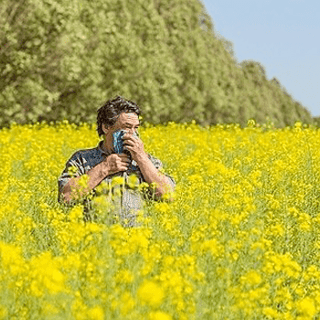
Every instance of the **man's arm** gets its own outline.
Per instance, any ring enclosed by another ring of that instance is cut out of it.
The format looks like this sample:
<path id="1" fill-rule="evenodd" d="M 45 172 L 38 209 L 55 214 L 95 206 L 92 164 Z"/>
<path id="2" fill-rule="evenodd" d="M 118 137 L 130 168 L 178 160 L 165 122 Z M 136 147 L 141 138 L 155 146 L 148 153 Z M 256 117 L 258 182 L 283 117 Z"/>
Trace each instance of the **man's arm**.
<path id="1" fill-rule="evenodd" d="M 105 166 L 103 162 L 102 162 L 97 165 L 87 172 L 88 177 L 89 177 L 87 185 L 87 187 L 83 189 L 82 190 L 79 184 L 79 180 L 82 176 L 75 177 L 70 179 L 67 184 L 63 187 L 62 192 L 63 197 L 65 202 L 69 202 L 75 198 L 75 194 L 73 194 L 74 190 L 78 190 L 81 189 L 80 194 L 82 196 L 86 195 L 100 183 L 108 174 L 108 170 Z"/>
<path id="2" fill-rule="evenodd" d="M 150 184 L 154 182 L 156 184 L 156 188 L 155 193 L 156 197 L 161 198 L 165 194 L 173 191 L 173 189 L 168 178 L 157 170 L 153 164 L 144 150 L 144 146 L 142 140 L 139 138 L 135 138 L 128 134 L 123 135 L 124 143 L 131 154 L 132 159 L 136 161 L 144 178 L 145 181 Z M 172 197 L 168 200 L 173 201 Z"/>
<path id="3" fill-rule="evenodd" d="M 72 190 L 80 191 L 80 195 L 83 196 L 89 193 L 93 189 L 107 176 L 118 172 L 127 170 L 130 163 L 127 154 L 111 154 L 107 158 L 87 172 L 89 178 L 86 187 L 84 188 L 79 185 L 79 180 L 81 176 L 76 177 L 69 180 L 67 184 L 63 187 L 62 192 L 63 197 L 65 202 L 71 202 L 76 197 L 77 191 L 75 195 Z"/>
<path id="4" fill-rule="evenodd" d="M 143 176 L 145 181 L 150 184 L 154 182 L 156 185 L 155 193 L 156 197 L 161 198 L 164 194 L 169 193 L 174 191 L 172 186 L 168 177 L 167 177 L 158 171 L 148 157 L 147 154 L 141 154 L 137 159 L 137 163 Z M 173 200 L 171 197 L 169 200 Z"/>

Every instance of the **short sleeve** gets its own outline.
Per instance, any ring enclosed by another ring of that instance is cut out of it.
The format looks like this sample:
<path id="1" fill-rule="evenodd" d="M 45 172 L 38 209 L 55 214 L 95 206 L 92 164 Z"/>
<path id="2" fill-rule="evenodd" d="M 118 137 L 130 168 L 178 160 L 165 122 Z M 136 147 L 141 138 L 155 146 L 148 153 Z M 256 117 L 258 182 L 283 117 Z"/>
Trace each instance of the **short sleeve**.
<path id="1" fill-rule="evenodd" d="M 155 167 L 156 169 L 161 170 L 159 169 L 163 168 L 163 164 L 162 164 L 161 160 L 158 159 L 149 154 L 148 155 L 148 156 L 151 161 Z"/>
<path id="2" fill-rule="evenodd" d="M 59 196 L 58 198 L 60 202 L 61 197 L 61 193 L 63 189 L 63 188 L 68 182 L 71 178 L 80 176 L 84 174 L 85 174 L 85 170 L 83 164 L 82 158 L 80 153 L 78 152 L 77 152 L 68 160 L 62 173 L 58 179 L 58 188 Z"/>

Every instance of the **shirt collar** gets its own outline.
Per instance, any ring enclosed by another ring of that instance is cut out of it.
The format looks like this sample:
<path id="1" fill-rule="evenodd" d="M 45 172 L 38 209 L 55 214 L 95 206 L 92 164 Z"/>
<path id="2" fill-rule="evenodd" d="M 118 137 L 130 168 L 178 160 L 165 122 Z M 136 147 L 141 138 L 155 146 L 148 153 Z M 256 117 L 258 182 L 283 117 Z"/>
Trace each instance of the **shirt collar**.
<path id="1" fill-rule="evenodd" d="M 110 150 L 104 150 L 103 145 L 104 140 L 103 142 L 103 140 L 99 142 L 97 148 L 101 153 L 106 155 L 108 156 L 112 154 L 113 152 Z"/>

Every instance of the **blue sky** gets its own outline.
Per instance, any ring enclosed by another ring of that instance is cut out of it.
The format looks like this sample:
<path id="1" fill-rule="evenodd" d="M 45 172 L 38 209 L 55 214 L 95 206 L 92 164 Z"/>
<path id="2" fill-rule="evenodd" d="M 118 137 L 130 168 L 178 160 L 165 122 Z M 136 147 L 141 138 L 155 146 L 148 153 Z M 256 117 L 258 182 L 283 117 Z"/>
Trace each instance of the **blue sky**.
<path id="1" fill-rule="evenodd" d="M 291 96 L 309 110 L 313 116 L 320 116 L 320 6 L 320 0 L 265 0 L 261 1 L 257 0 L 201 0 L 212 19 L 215 32 L 233 43 L 233 47 L 237 61 L 248 60 L 254 60 L 260 62 L 265 68 L 268 79 L 277 78 Z"/>

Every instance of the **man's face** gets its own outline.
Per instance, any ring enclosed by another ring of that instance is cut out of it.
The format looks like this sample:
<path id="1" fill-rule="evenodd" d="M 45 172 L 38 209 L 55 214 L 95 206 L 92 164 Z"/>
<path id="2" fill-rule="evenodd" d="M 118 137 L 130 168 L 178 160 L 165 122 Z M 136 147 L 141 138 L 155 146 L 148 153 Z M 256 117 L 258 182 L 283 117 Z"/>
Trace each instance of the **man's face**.
<path id="1" fill-rule="evenodd" d="M 128 113 L 122 112 L 124 113 L 121 113 L 117 121 L 113 127 L 109 129 L 113 130 L 112 131 L 112 133 L 119 129 L 121 129 L 126 130 L 129 134 L 133 134 L 139 127 L 139 122 L 138 115 L 134 113 Z"/>

